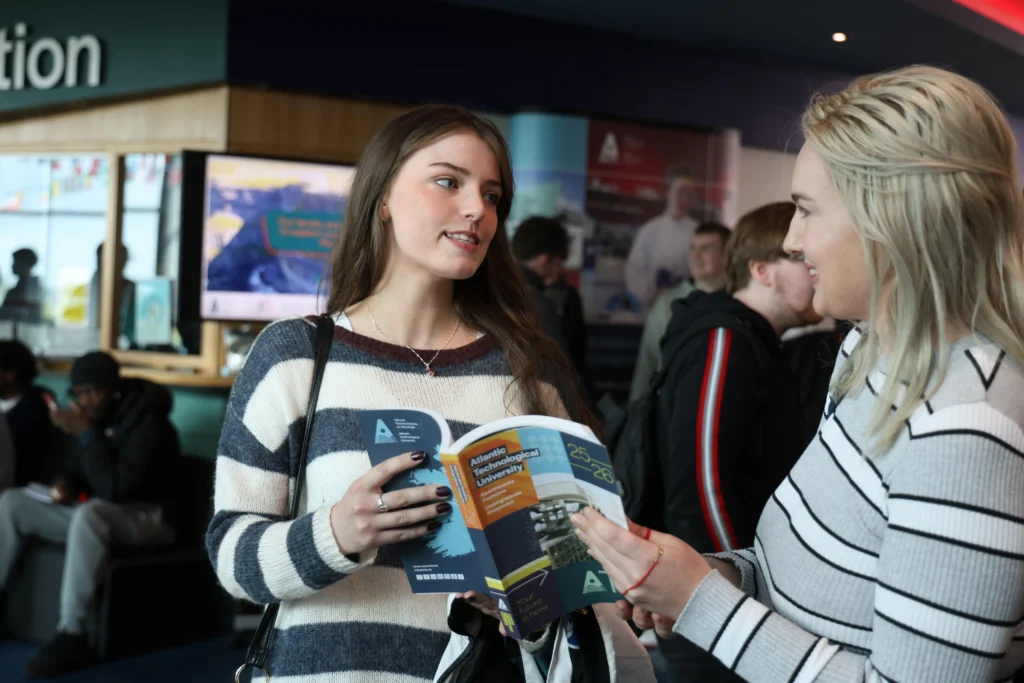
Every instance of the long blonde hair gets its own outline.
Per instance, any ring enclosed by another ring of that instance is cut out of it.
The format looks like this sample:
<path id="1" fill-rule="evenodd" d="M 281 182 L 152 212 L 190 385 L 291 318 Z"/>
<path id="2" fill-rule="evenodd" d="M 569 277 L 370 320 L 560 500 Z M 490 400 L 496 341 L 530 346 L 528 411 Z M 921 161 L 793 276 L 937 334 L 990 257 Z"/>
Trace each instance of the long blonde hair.
<path id="1" fill-rule="evenodd" d="M 1024 367 L 1024 198 L 1018 185 L 1017 148 L 1011 129 L 994 99 L 981 86 L 959 75 L 933 67 L 915 66 L 858 79 L 839 94 L 815 97 L 802 119 L 803 134 L 820 155 L 865 247 L 871 287 L 871 315 L 862 340 L 833 385 L 838 397 L 861 391 L 883 352 L 880 330 L 884 330 L 887 371 L 872 418 L 873 448 L 885 450 L 892 446 L 910 415 L 936 390 L 945 377 L 950 357 L 949 330 L 985 335 Z"/>

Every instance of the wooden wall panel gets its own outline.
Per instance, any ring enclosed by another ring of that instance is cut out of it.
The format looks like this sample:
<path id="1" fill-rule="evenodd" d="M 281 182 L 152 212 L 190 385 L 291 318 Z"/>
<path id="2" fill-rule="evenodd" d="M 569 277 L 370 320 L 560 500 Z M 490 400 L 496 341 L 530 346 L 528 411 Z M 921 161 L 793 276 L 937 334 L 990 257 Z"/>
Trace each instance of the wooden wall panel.
<path id="1" fill-rule="evenodd" d="M 122 239 L 124 196 L 124 182 L 126 175 L 125 156 L 117 153 L 109 153 L 110 182 L 108 184 L 108 194 L 106 224 L 106 235 L 102 250 L 102 269 L 100 287 L 99 344 L 100 350 L 109 351 L 116 348 L 120 318 L 121 306 L 115 306 L 110 303 L 122 301 L 124 281 L 119 275 L 116 261 L 117 257 L 117 250 L 113 245 L 120 244 Z"/>
<path id="2" fill-rule="evenodd" d="M 227 115 L 228 89 L 225 85 L 188 92 L 158 96 L 143 100 L 100 105 L 86 109 L 43 115 L 27 119 L 0 123 L 0 153 L 73 152 L 164 152 L 173 153 L 186 148 L 216 150 L 224 150 L 227 139 Z"/>
<path id="3" fill-rule="evenodd" d="M 365 146 L 377 131 L 392 119 L 409 109 L 405 106 L 258 90 L 249 88 L 231 88 L 228 109 L 228 151 L 241 153 L 304 158 L 349 163 L 358 161 Z"/>

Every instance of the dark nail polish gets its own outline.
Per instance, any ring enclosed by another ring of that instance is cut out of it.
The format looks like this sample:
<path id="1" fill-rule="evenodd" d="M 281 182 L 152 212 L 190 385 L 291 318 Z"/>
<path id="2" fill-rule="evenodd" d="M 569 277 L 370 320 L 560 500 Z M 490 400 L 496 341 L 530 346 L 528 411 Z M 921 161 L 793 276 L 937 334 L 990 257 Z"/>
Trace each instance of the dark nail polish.
<path id="1" fill-rule="evenodd" d="M 419 462 L 425 459 L 428 454 L 424 451 L 417 451 L 410 454 L 413 461 Z"/>
<path id="2" fill-rule="evenodd" d="M 438 497 L 445 498 L 451 496 L 451 491 L 449 487 L 443 486 L 437 487 L 436 494 Z"/>
<path id="3" fill-rule="evenodd" d="M 432 532 L 438 530 L 442 525 L 442 523 L 438 521 L 434 521 L 429 524 L 427 528 L 428 532 Z"/>
<path id="4" fill-rule="evenodd" d="M 448 513 L 451 509 L 451 505 L 448 503 L 441 503 L 436 506 L 436 510 L 438 514 L 444 514 Z"/>

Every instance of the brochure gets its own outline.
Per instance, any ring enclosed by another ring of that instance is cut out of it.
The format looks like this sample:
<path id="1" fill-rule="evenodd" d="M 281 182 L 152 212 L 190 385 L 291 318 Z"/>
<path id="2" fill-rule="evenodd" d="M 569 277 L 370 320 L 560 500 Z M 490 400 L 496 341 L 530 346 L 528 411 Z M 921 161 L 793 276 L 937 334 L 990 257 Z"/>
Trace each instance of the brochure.
<path id="1" fill-rule="evenodd" d="M 395 477 L 386 490 L 427 485 L 449 486 L 453 493 L 453 510 L 439 530 L 421 539 L 401 544 L 398 549 L 414 593 L 451 593 L 475 590 L 493 597 L 509 636 L 521 638 L 567 613 L 594 604 L 622 599 L 601 566 L 588 555 L 586 546 L 576 537 L 570 517 L 590 505 L 620 526 L 627 527 L 619 490 L 607 452 L 589 428 L 571 421 L 541 416 L 519 416 L 492 422 L 472 430 L 453 442 L 449 425 L 440 415 L 421 408 L 356 411 L 372 465 L 404 452 L 427 451 L 426 462 Z"/>

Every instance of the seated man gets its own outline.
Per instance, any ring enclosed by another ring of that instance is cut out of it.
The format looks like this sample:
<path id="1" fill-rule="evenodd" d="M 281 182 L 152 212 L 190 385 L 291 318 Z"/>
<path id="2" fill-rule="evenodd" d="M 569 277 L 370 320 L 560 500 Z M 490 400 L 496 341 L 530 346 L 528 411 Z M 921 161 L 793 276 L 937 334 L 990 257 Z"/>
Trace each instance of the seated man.
<path id="1" fill-rule="evenodd" d="M 61 590 L 61 612 L 57 635 L 26 667 L 26 675 L 37 678 L 56 676 L 88 665 L 93 657 L 83 625 L 112 545 L 141 546 L 164 544 L 174 539 L 169 521 L 173 496 L 173 476 L 180 452 L 177 434 L 168 417 L 172 402 L 168 390 L 145 380 L 121 379 L 118 363 L 106 353 L 94 352 L 79 358 L 71 368 L 71 409 L 54 408 L 51 417 L 56 426 L 76 439 L 70 469 L 51 489 L 52 503 L 30 498 L 22 489 L 12 489 L 0 495 L 0 592 L 7 586 L 19 554 L 30 536 L 67 545 Z"/>
<path id="2" fill-rule="evenodd" d="M 37 373 L 36 359 L 30 349 L 18 340 L 2 340 L 0 344 L 0 410 L 4 415 L 13 445 L 14 465 L 14 486 L 24 486 L 30 483 L 51 484 L 64 465 L 68 439 L 59 433 L 50 420 L 48 405 L 54 399 L 46 390 L 34 384 Z"/>

